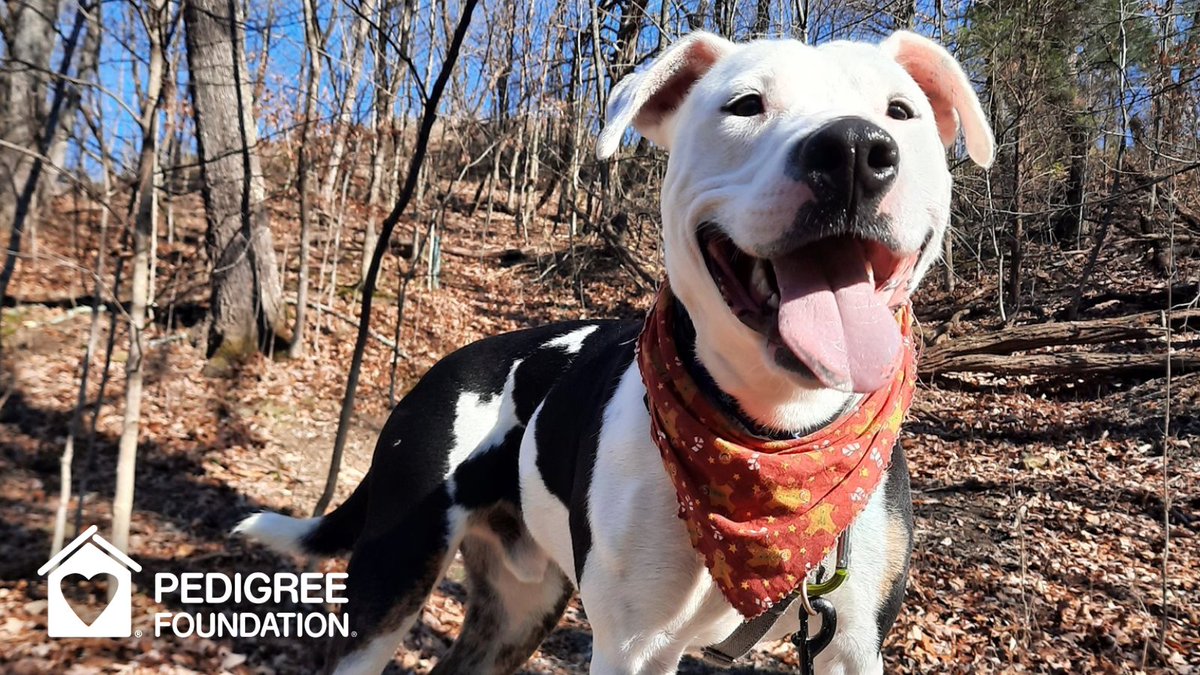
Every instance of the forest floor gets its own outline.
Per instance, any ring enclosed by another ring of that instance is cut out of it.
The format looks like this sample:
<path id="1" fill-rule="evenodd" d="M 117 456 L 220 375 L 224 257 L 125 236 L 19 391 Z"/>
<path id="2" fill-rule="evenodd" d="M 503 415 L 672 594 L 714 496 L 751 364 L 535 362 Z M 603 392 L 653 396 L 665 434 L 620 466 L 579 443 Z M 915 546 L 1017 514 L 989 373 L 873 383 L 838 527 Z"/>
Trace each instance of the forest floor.
<path id="1" fill-rule="evenodd" d="M 1164 442 L 1167 380 L 953 376 L 922 383 L 904 437 L 913 478 L 917 538 L 907 602 L 885 645 L 888 672 L 1200 672 L 1200 374 L 1172 380 L 1170 438 Z M 47 639 L 45 581 L 36 572 L 48 556 L 59 491 L 59 462 L 74 406 L 91 313 L 78 303 L 91 296 L 90 267 L 99 248 L 95 210 L 60 203 L 60 218 L 40 224 L 35 257 L 23 261 L 12 291 L 20 306 L 3 310 L 0 364 L 0 673 L 183 672 L 308 673 L 322 659 L 324 640 L 155 638 L 149 621 L 157 606 L 150 591 L 154 572 L 304 570 L 306 560 L 280 557 L 227 535 L 239 518 L 264 507 L 307 516 L 322 489 L 353 342 L 354 325 L 327 313 L 313 315 L 308 354 L 297 360 L 260 358 L 229 379 L 208 379 L 196 340 L 205 288 L 199 202 L 192 198 L 178 204 L 177 244 L 161 246 L 157 314 L 148 355 L 131 552 L 144 568 L 135 576 L 134 623 L 144 636 L 125 639 Z M 429 290 L 420 276 L 409 285 L 393 391 L 400 397 L 436 359 L 473 340 L 511 329 L 578 317 L 638 317 L 653 294 L 595 235 L 578 239 L 573 258 L 564 228 L 517 237 L 510 218 L 499 216 L 482 242 L 479 221 L 451 211 L 442 244 L 472 250 L 523 249 L 529 254 L 519 261 L 446 254 L 439 290 Z M 76 444 L 75 476 L 87 476 L 83 521 L 108 531 L 117 440 L 122 418 L 127 336 L 119 320 L 110 377 L 98 407 L 94 444 L 89 442 L 90 413 Z M 376 339 L 368 345 L 356 413 L 335 502 L 345 498 L 369 468 L 374 441 L 391 405 L 392 350 Z M 959 261 L 967 275 L 953 294 L 942 292 L 936 270 L 917 300 L 917 314 L 928 327 L 960 314 L 949 336 L 999 329 L 994 274 L 981 274 Z M 452 568 L 389 672 L 426 673 L 446 649 L 462 622 L 462 572 Z M 1112 246 L 1101 262 L 1085 317 L 1161 308 L 1131 306 L 1164 289 L 1135 248 Z M 316 299 L 347 316 L 357 316 L 358 245 L 345 240 L 336 248 L 320 238 L 314 245 L 313 283 L 335 290 Z M 1028 305 L 1045 317 L 1062 310 L 1087 252 L 1035 247 L 1025 264 L 1039 271 Z M 529 673 L 585 673 L 591 643 L 586 621 L 577 604 L 523 671 Z M 384 269 L 372 327 L 390 340 L 395 333 L 399 271 L 394 255 Z M 756 651 L 741 672 L 795 672 L 794 651 L 782 642 Z M 657 275 L 655 231 L 628 234 L 644 268 Z M 285 259 L 294 258 L 296 232 L 287 213 L 275 213 L 276 245 Z M 87 399 L 97 400 L 109 315 L 105 313 Z M 1164 580 L 1164 482 L 1171 497 L 1169 556 Z M 1168 607 L 1166 651 L 1160 651 L 1164 591 Z M 689 658 L 680 672 L 705 674 L 711 670 Z M 320 570 L 343 570 L 344 561 L 328 561 Z M 339 261 L 337 283 L 328 284 L 333 260 Z M 295 261 L 289 261 L 288 290 L 294 289 Z M 1195 333 L 1187 333 L 1182 345 L 1195 349 Z M 1019 310 L 1011 319 L 1022 324 L 1032 316 Z M 1180 278 L 1196 281 L 1196 269 L 1186 268 Z M 1103 299 L 1114 288 L 1125 298 Z"/>

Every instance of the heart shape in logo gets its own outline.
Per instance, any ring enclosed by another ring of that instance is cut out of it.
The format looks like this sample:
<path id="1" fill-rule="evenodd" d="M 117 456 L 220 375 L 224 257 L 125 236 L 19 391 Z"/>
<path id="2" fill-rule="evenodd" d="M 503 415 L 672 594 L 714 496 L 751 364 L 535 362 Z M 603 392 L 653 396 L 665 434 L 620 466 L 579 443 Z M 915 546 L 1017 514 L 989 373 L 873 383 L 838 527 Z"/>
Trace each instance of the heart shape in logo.
<path id="1" fill-rule="evenodd" d="M 94 623 L 109 605 L 108 589 L 117 589 L 119 581 L 113 574 L 100 573 L 89 576 L 79 573 L 63 575 L 60 581 L 60 589 L 67 603 L 78 618 L 89 627 Z"/>

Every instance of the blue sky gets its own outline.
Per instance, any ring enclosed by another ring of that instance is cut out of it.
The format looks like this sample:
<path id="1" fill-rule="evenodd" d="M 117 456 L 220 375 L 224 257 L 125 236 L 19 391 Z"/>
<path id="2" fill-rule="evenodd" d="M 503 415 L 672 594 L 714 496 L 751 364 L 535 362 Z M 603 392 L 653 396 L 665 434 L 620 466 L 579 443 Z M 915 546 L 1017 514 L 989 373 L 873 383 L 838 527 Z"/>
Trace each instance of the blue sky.
<path id="1" fill-rule="evenodd" d="M 507 12 L 515 9 L 521 18 L 513 46 L 518 72 L 522 61 L 531 69 L 522 80 L 520 71 L 511 78 L 510 87 L 514 107 L 521 93 L 536 89 L 550 64 L 540 63 L 544 51 L 551 63 L 560 62 L 557 77 L 565 82 L 570 68 L 554 49 L 545 50 L 547 40 L 555 40 L 564 20 L 571 31 L 584 30 L 585 40 L 594 5 L 589 0 L 531 0 L 530 4 L 508 5 L 502 0 L 482 0 L 456 73 L 455 86 L 469 100 L 481 102 L 475 114 L 492 115 L 494 66 L 485 65 L 482 53 L 488 46 L 496 56 L 506 54 L 509 46 L 492 29 L 503 22 Z M 269 26 L 271 38 L 263 101 L 256 111 L 261 139 L 274 139 L 294 128 L 302 106 L 305 54 L 300 0 L 247 0 L 246 38 L 249 72 L 258 73 L 258 57 Z M 128 109 L 140 106 L 138 81 L 145 75 L 145 40 L 126 0 L 103 0 L 104 46 L 98 75 L 106 92 L 92 95 L 101 108 L 113 154 L 127 166 L 135 159 L 140 138 Z M 819 43 L 835 37 L 872 38 L 896 27 L 891 14 L 855 12 L 847 0 L 811 0 L 810 39 Z M 323 28 L 332 25 L 327 51 L 336 69 L 323 68 L 321 116 L 332 116 L 330 88 L 344 89 L 355 8 L 362 0 L 318 0 L 318 17 Z M 458 0 L 448 0 L 452 9 L 451 20 L 443 22 L 446 1 L 416 0 L 418 22 L 410 57 L 424 78 L 430 50 L 428 19 L 431 5 L 436 8 L 435 29 L 439 34 L 433 53 L 434 74 L 440 64 L 445 38 L 439 33 L 457 17 Z M 669 11 L 662 31 L 668 39 L 686 31 L 685 10 L 694 1 L 651 0 L 646 15 L 652 19 L 640 35 L 639 54 L 651 54 L 664 38 L 657 25 L 665 1 Z M 353 120 L 366 123 L 373 95 L 370 76 L 374 57 L 368 52 Z M 186 61 L 182 58 L 183 30 L 178 31 L 172 53 L 179 65 L 180 95 L 186 100 Z M 952 37 L 961 26 L 963 1 L 947 1 L 947 31 Z M 796 2 L 777 0 L 773 4 L 775 22 L 792 25 Z M 736 24 L 748 29 L 753 17 L 755 0 L 740 0 Z M 600 34 L 610 43 L 618 24 L 618 17 L 604 16 Z M 934 0 L 917 0 L 918 15 L 932 20 L 937 5 Z M 934 35 L 937 31 L 930 20 L 918 24 L 918 29 Z M 410 102 L 417 99 L 414 82 L 410 77 L 406 91 Z M 584 60 L 584 80 L 593 78 L 590 56 Z M 393 54 L 389 55 L 394 67 L 404 67 Z M 900 7 L 900 0 L 893 0 L 884 7 Z M 464 114 L 444 106 L 442 113 Z M 178 0 L 170 0 L 176 12 Z M 373 29 L 367 42 L 374 42 Z"/>

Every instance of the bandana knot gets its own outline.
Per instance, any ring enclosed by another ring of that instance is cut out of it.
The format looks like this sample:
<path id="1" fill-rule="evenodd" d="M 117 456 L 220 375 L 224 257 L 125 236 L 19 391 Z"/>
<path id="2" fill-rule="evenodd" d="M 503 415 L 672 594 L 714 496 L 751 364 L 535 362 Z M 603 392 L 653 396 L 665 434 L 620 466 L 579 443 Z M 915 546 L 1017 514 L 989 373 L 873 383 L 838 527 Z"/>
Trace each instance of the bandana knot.
<path id="1" fill-rule="evenodd" d="M 685 521 L 692 546 L 702 555 L 710 574 L 728 601 L 744 616 L 751 619 L 787 597 L 836 545 L 837 538 L 856 518 L 884 477 L 903 418 L 909 408 L 915 384 L 915 354 L 911 333 L 911 308 L 906 304 L 896 312 L 903 339 L 901 363 L 889 385 L 862 397 L 856 406 L 830 424 L 802 438 L 777 440 L 758 437 L 706 398 L 683 363 L 673 337 L 674 296 L 664 282 L 638 340 L 638 364 L 647 392 L 652 436 L 676 490 L 680 518 Z"/>

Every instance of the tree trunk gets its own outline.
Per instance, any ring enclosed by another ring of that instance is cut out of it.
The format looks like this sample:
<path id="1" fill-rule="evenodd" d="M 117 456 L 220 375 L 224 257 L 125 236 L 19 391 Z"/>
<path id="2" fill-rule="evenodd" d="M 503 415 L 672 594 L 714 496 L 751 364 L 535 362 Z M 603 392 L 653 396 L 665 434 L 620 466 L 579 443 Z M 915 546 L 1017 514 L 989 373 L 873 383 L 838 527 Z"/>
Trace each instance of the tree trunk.
<path id="1" fill-rule="evenodd" d="M 8 30 L 4 68 L 0 66 L 0 139 L 19 148 L 36 151 L 41 127 L 46 116 L 46 80 L 51 57 L 55 50 L 55 26 L 58 4 L 53 0 L 22 0 L 8 5 L 10 14 L 4 17 Z M 20 192 L 26 183 L 34 161 L 30 155 L 9 148 L 0 147 L 0 240 L 10 233 Z M 16 64 L 29 64 L 22 68 Z"/>
<path id="2" fill-rule="evenodd" d="M 357 100 L 358 88 L 364 63 L 366 36 L 374 11 L 374 0 L 363 0 L 357 10 L 359 15 L 355 23 L 350 59 L 350 73 L 345 93 L 339 105 L 339 111 L 334 121 L 328 166 L 321 185 L 320 194 L 321 204 L 327 209 L 334 200 L 338 174 L 345 154 L 347 137 L 352 126 L 352 114 Z"/>
<path id="3" fill-rule="evenodd" d="M 1006 287 L 1008 314 L 1013 316 L 1019 309 L 1019 302 L 1021 295 L 1021 272 L 1024 250 L 1024 180 L 1022 168 L 1024 109 L 1018 106 L 1017 117 L 1014 132 L 1014 143 L 1012 173 L 1012 222 L 1009 243 L 1009 254 Z"/>
<path id="4" fill-rule="evenodd" d="M 689 6 L 686 12 L 686 20 L 690 31 L 702 30 L 705 28 L 708 14 L 710 10 L 710 0 L 701 0 Z"/>
<path id="5" fill-rule="evenodd" d="M 724 37 L 732 39 L 733 37 L 737 0 L 714 0 L 714 27 L 717 33 Z"/>
<path id="6" fill-rule="evenodd" d="M 66 77 L 58 77 L 55 84 L 49 108 L 44 116 L 38 115 L 40 126 L 35 128 L 34 137 L 27 140 L 37 146 L 27 151 L 16 150 L 28 163 L 16 163 L 8 168 L 0 168 L 0 180 L 13 180 L 22 179 L 22 183 L 12 185 L 15 201 L 0 198 L 0 215 L 11 215 L 11 220 L 4 221 L 5 225 L 11 224 L 3 266 L 0 270 L 0 304 L 1 308 L 21 252 L 21 242 L 26 223 L 32 213 L 40 179 L 45 167 L 47 153 L 56 134 L 66 96 Z M 64 76 L 69 73 L 88 13 L 95 8 L 95 5 L 78 5 L 71 28 L 64 41 L 58 74 Z M 12 110 L 41 110 L 42 101 L 11 100 L 20 87 L 10 87 L 4 91 L 0 82 L 0 112 L 6 107 Z M 5 188 L 0 187 L 0 197 L 5 196 Z M 23 37 L 19 36 L 12 43 L 20 43 Z M 9 120 L 0 120 L 1 126 Z"/>
<path id="7" fill-rule="evenodd" d="M 256 126 L 250 104 L 250 86 L 245 74 L 243 23 L 236 4 L 229 0 L 186 0 L 184 4 L 190 89 L 195 117 L 207 225 L 206 246 L 212 270 L 211 320 L 207 350 L 210 374 L 220 374 L 258 349 L 272 347 L 285 317 L 273 240 L 263 202 L 265 191 L 257 148 Z"/>
<path id="8" fill-rule="evenodd" d="M 309 186 L 311 175 L 311 158 L 308 150 L 311 128 L 315 114 L 321 71 L 321 37 L 318 27 L 314 0 L 302 0 L 306 51 L 308 70 L 303 116 L 297 162 L 297 184 L 301 225 L 300 230 L 298 284 L 294 329 L 288 352 L 289 358 L 297 358 L 303 355 L 305 327 L 308 300 L 310 243 L 312 213 Z"/>
<path id="9" fill-rule="evenodd" d="M 1086 166 L 1087 154 L 1091 144 L 1084 121 L 1078 113 L 1072 113 L 1067 131 L 1070 154 L 1065 197 L 1065 208 L 1055 223 L 1055 237 L 1060 247 L 1077 247 L 1083 217 L 1086 175 Z"/>
<path id="10" fill-rule="evenodd" d="M 155 179 L 157 172 L 159 116 L 166 65 L 165 50 L 166 0 L 153 0 L 143 9 L 150 46 L 146 93 L 141 119 L 142 141 L 138 175 L 136 220 L 134 230 L 134 253 L 131 289 L 132 296 L 129 314 L 129 352 L 126 367 L 125 409 L 118 449 L 116 484 L 112 512 L 112 545 L 123 551 L 129 551 L 129 534 L 133 508 L 134 484 L 142 399 L 146 317 L 150 284 L 152 243 L 157 215 L 157 197 Z M 110 598 L 116 587 L 109 587 Z"/>
<path id="11" fill-rule="evenodd" d="M 615 58 L 612 64 L 612 72 L 613 82 L 617 82 L 634 69 L 637 60 L 638 40 L 645 17 L 647 4 L 646 0 L 626 0 L 621 6 L 621 13 L 615 46 Z"/>
<path id="12" fill-rule="evenodd" d="M 61 115 L 60 127 L 55 136 L 54 142 L 47 154 L 52 166 L 62 167 L 66 165 L 68 150 L 71 145 L 85 84 L 96 81 L 100 54 L 102 27 L 100 20 L 100 6 L 97 2 L 90 9 L 76 73 L 77 82 L 68 85 Z M 39 197 L 38 201 L 61 194 L 60 188 L 68 183 L 50 181 L 42 186 L 43 197 Z"/>
<path id="13" fill-rule="evenodd" d="M 259 9 L 265 14 L 262 25 L 263 29 L 260 47 L 256 60 L 257 68 L 253 82 L 253 95 L 251 107 L 258 106 L 262 101 L 265 91 L 270 59 L 270 50 L 273 43 L 273 31 L 276 25 L 276 0 L 268 0 L 265 10 Z"/>
<path id="14" fill-rule="evenodd" d="M 1079 90 L 1079 55 L 1072 47 L 1067 59 L 1069 77 L 1067 79 L 1068 93 L 1065 97 L 1063 127 L 1067 135 L 1069 161 L 1064 198 L 1065 209 L 1054 222 L 1054 236 L 1060 248 L 1077 246 L 1083 220 L 1086 179 L 1087 156 L 1090 146 L 1086 110 L 1087 104 Z"/>
<path id="15" fill-rule="evenodd" d="M 391 36 L 389 30 L 390 18 L 396 5 L 395 0 L 381 0 L 376 23 L 377 30 L 375 44 L 372 126 L 372 153 L 369 171 L 367 203 L 367 215 L 364 231 L 359 280 L 360 285 L 365 279 L 377 240 L 376 231 L 377 212 L 385 185 L 391 183 L 391 176 L 385 176 L 384 166 L 388 139 L 393 137 L 394 126 L 393 111 L 397 89 L 394 85 L 402 81 L 400 75 L 393 84 L 389 77 L 388 47 Z M 400 21 L 400 49 L 406 49 L 410 14 L 406 3 L 402 8 L 403 15 Z M 398 154 L 398 145 L 392 149 Z M 403 74 L 408 69 L 400 69 Z"/>
<path id="16" fill-rule="evenodd" d="M 1119 128 L 1115 161 L 1112 171 L 1110 198 L 1105 205 L 1101 217 L 1099 227 L 1068 310 L 1068 319 L 1077 318 L 1086 288 L 1091 284 L 1093 274 L 1101 252 L 1107 239 L 1109 231 L 1117 210 L 1116 199 L 1121 194 L 1122 178 L 1124 173 L 1127 144 L 1126 135 L 1130 127 L 1130 115 L 1125 102 L 1125 97 L 1128 90 L 1127 72 L 1128 58 L 1125 16 L 1123 9 L 1119 26 L 1121 41 L 1117 66 L 1120 85 L 1117 93 L 1118 97 Z"/>
<path id="17" fill-rule="evenodd" d="M 796 16 L 796 25 L 794 28 L 794 37 L 804 43 L 808 43 L 809 39 L 810 11 L 810 0 L 796 0 L 795 10 Z"/>
<path id="18" fill-rule="evenodd" d="M 904 0 L 899 3 L 895 12 L 896 30 L 913 30 L 917 11 L 917 4 L 916 0 Z"/>
<path id="19" fill-rule="evenodd" d="M 50 555 L 56 555 L 62 548 L 65 540 L 67 517 L 73 484 L 72 472 L 74 461 L 76 443 L 79 437 L 88 395 L 88 388 L 91 370 L 91 364 L 99 337 L 103 282 L 105 271 L 104 261 L 108 250 L 108 226 L 110 215 L 109 209 L 101 209 L 99 217 L 99 243 L 93 275 L 93 289 L 88 336 L 80 367 L 80 379 L 75 407 L 68 425 L 68 432 L 60 462 L 60 497 L 55 519 Z M 111 195 L 110 171 L 106 163 L 103 173 L 103 187 L 102 198 L 105 203 L 110 203 Z M 83 493 L 82 488 L 77 496 L 77 504 L 82 507 Z M 76 532 L 80 529 L 77 523 Z"/>
<path id="20" fill-rule="evenodd" d="M 757 0 L 756 4 L 755 19 L 752 34 L 752 38 L 757 39 L 768 37 L 771 25 L 771 13 L 770 15 L 771 0 Z"/>

